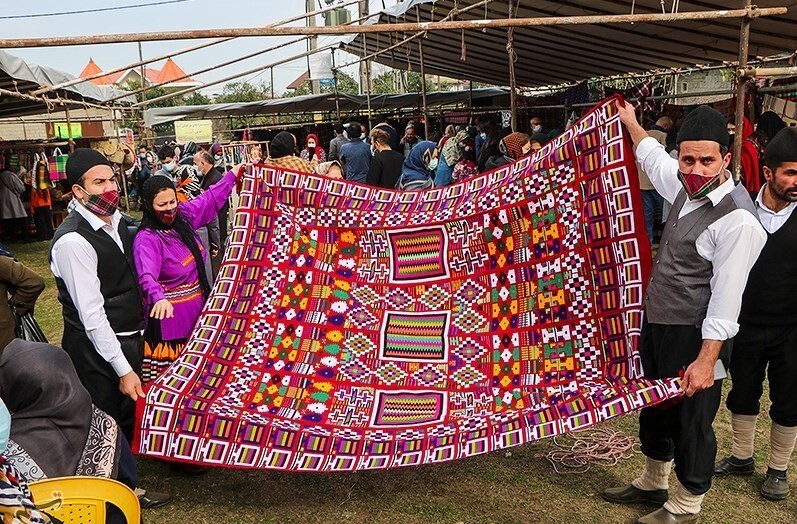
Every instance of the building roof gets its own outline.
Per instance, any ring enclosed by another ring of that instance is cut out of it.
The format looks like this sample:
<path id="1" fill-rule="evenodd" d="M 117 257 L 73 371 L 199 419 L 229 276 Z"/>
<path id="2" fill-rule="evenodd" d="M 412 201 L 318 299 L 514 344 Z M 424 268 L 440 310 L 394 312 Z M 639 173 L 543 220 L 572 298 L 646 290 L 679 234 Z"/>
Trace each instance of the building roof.
<path id="1" fill-rule="evenodd" d="M 185 78 L 186 74 L 170 57 L 161 69 L 156 68 L 149 66 L 145 66 L 145 74 L 147 83 L 151 85 L 156 84 L 168 83 L 168 87 L 192 87 L 201 85 L 201 83 L 189 77 Z M 139 68 L 132 68 L 126 71 L 113 73 L 91 80 L 92 83 L 99 85 L 106 85 L 123 84 L 131 73 L 138 75 L 140 70 Z M 80 78 L 86 78 L 102 72 L 102 69 L 90 58 L 89 62 L 80 74 Z"/>
<path id="2" fill-rule="evenodd" d="M 286 89 L 297 89 L 310 79 L 309 72 L 305 71 L 297 78 L 292 82 L 286 86 Z"/>
<path id="3" fill-rule="evenodd" d="M 546 86 L 576 82 L 590 78 L 694 66 L 698 64 L 718 64 L 739 60 L 740 19 L 715 19 L 671 22 L 520 27 L 514 28 L 515 70 L 518 86 Z M 430 31 L 423 38 L 425 73 L 501 85 L 509 85 L 507 34 L 506 28 L 485 28 L 481 31 Z M 641 14 L 662 13 L 662 0 L 540 0 L 532 2 L 518 2 L 515 18 L 558 17 L 595 15 Z M 750 25 L 750 57 L 763 57 L 794 52 L 797 47 L 793 29 L 797 21 L 797 0 L 755 0 L 758 7 L 790 7 L 787 15 L 755 18 Z M 407 0 L 375 13 L 366 24 L 439 21 L 453 9 L 462 9 L 475 4 L 478 0 Z M 391 67 L 416 71 L 420 69 L 418 38 L 375 57 L 374 61 Z M 351 37 L 341 45 L 347 51 L 360 56 L 386 46 L 385 34 L 367 33 Z M 678 12 L 717 11 L 743 7 L 742 0 L 678 0 Z M 494 1 L 482 7 L 459 13 L 458 18 L 463 20 L 508 19 L 508 2 Z"/>

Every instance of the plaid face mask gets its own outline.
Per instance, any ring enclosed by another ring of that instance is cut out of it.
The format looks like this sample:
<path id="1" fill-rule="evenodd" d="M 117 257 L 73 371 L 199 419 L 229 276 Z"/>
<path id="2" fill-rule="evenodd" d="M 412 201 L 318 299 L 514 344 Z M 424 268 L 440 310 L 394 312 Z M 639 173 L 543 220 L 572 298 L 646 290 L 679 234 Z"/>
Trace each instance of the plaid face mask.
<path id="1" fill-rule="evenodd" d="M 100 194 L 91 194 L 81 187 L 84 193 L 88 195 L 87 199 L 83 204 L 87 209 L 96 215 L 101 216 L 110 216 L 114 214 L 118 208 L 119 198 L 118 189 L 113 189 Z"/>
<path id="2" fill-rule="evenodd" d="M 695 200 L 702 198 L 721 185 L 722 181 L 722 174 L 725 169 L 724 164 L 716 174 L 708 176 L 695 173 L 684 173 L 678 169 L 678 177 L 690 199 Z"/>
<path id="3" fill-rule="evenodd" d="M 162 222 L 167 226 L 171 226 L 177 216 L 178 208 L 174 206 L 174 208 L 167 210 L 160 211 L 155 209 L 154 212 L 158 219 Z"/>

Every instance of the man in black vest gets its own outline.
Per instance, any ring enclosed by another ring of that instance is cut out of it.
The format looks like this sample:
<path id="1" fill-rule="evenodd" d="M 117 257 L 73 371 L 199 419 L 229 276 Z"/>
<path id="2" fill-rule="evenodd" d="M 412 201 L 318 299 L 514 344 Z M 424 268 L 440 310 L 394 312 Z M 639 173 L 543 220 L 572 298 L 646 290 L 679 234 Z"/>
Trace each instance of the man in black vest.
<path id="1" fill-rule="evenodd" d="M 726 342 L 736 335 L 742 295 L 748 275 L 767 238 L 756 217 L 752 202 L 743 186 L 736 186 L 727 168 L 730 161 L 729 140 L 725 116 L 706 106 L 699 107 L 687 116 L 677 138 L 679 153 L 677 160 L 670 157 L 660 143 L 649 137 L 637 121 L 633 105 L 621 104 L 620 117 L 634 143 L 637 160 L 648 175 L 655 188 L 672 205 L 645 297 L 646 321 L 641 335 L 640 352 L 645 376 L 654 379 L 682 377 L 683 397 L 669 406 L 644 408 L 639 416 L 641 449 L 646 458 L 643 473 L 629 485 L 605 490 L 602 497 L 611 502 L 629 504 L 642 502 L 665 506 L 637 520 L 643 524 L 697 522 L 705 493 L 710 489 L 717 446 L 712 424 L 721 400 L 721 380 L 724 376 L 728 349 Z M 670 498 L 668 491 L 670 468 L 673 460 L 679 484 Z"/>
<path id="2" fill-rule="evenodd" d="M 118 210 L 118 189 L 113 170 L 107 159 L 98 151 L 81 148 L 70 155 L 66 167 L 67 177 L 77 204 L 56 231 L 51 245 L 50 256 L 51 269 L 55 277 L 64 319 L 63 347 L 72 360 L 82 383 L 90 394 L 93 404 L 116 420 L 128 441 L 132 441 L 134 426 L 134 402 L 144 394 L 139 377 L 143 356 L 143 331 L 145 318 L 132 251 L 132 239 L 127 222 Z M 148 493 L 139 497 L 143 507 L 155 507 L 169 501 L 169 495 Z"/>
<path id="3" fill-rule="evenodd" d="M 771 420 L 769 466 L 760 492 L 767 499 L 780 500 L 788 496 L 787 468 L 797 437 L 797 214 L 793 213 L 797 203 L 797 128 L 784 128 L 772 139 L 766 148 L 764 174 L 766 182 L 755 201 L 758 216 L 768 235 L 768 240 L 750 275 L 742 302 L 739 334 L 735 337 L 730 369 L 733 386 L 726 402 L 732 414 L 733 444 L 731 455 L 715 464 L 715 475 L 752 475 L 755 469 L 753 455 L 756 424 L 765 376 L 768 372 L 771 403 L 770 414 Z"/>

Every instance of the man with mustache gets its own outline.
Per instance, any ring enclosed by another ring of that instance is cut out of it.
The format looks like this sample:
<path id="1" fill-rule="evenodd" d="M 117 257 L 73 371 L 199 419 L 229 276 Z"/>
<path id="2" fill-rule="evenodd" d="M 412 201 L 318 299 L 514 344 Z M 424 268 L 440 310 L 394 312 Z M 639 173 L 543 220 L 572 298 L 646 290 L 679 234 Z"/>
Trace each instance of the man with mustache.
<path id="1" fill-rule="evenodd" d="M 793 213 L 797 203 L 797 128 L 783 128 L 769 143 L 765 151 L 764 175 L 766 182 L 758 193 L 755 204 L 757 214 L 768 235 L 767 243 L 751 272 L 742 301 L 739 334 L 735 337 L 730 370 L 734 385 L 725 404 L 732 413 L 733 445 L 731 455 L 715 464 L 715 475 L 752 475 L 755 470 L 753 455 L 756 424 L 765 375 L 769 376 L 769 391 L 772 402 L 770 413 L 771 420 L 769 464 L 760 492 L 768 500 L 782 500 L 788 495 L 787 468 L 797 437 L 797 300 L 797 214 Z"/>

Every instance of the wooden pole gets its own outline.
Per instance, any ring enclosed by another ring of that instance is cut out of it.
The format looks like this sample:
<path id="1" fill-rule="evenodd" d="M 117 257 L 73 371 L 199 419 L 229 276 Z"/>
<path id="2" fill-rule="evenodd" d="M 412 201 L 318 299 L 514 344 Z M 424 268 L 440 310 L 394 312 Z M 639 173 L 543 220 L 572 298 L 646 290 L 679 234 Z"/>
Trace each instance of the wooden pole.
<path id="1" fill-rule="evenodd" d="M 733 160 L 732 173 L 735 181 L 739 181 L 741 177 L 741 153 L 742 149 L 744 116 L 747 80 L 743 74 L 747 64 L 749 46 L 750 24 L 750 18 L 743 18 L 741 23 L 736 96 L 735 123 L 737 131 L 733 145 Z M 745 7 L 750 10 L 751 4 L 751 0 L 745 0 Z"/>
<path id="2" fill-rule="evenodd" d="M 423 40 L 424 37 L 420 37 L 418 42 L 419 46 L 420 78 L 421 83 L 422 105 L 422 113 L 424 121 L 424 136 L 425 140 L 430 140 L 427 98 L 426 79 Z M 419 22 L 420 20 L 420 12 L 418 7 L 416 5 L 416 16 Z"/>
<path id="3" fill-rule="evenodd" d="M 79 78 L 53 86 L 43 87 L 31 94 L 40 94 L 91 80 L 115 73 L 126 71 L 133 68 L 158 61 L 164 59 L 170 58 L 198 50 L 229 41 L 236 37 L 228 37 L 175 51 L 154 57 L 108 71 L 101 72 L 84 78 Z M 278 21 L 265 27 L 275 27 L 306 18 L 307 16 L 320 14 L 342 6 L 351 5 L 359 0 L 350 0 L 342 4 L 331 6 L 309 13 L 305 13 Z M 65 44 L 68 45 L 80 45 L 78 44 Z M 135 41 L 143 41 L 140 39 Z"/>
<path id="4" fill-rule="evenodd" d="M 142 106 L 142 109 L 146 100 L 146 67 L 143 58 L 142 42 L 138 42 L 138 47 L 139 61 L 142 62 L 140 70 L 141 83 L 140 90 Z M 136 118 L 139 137 L 143 137 L 143 115 L 139 111 L 137 118 Z"/>
<path id="5" fill-rule="evenodd" d="M 75 146 L 72 133 L 71 124 L 72 123 L 69 108 L 68 106 L 65 106 L 65 114 L 67 126 L 68 132 L 67 130 L 68 136 L 68 145 L 70 154 L 74 152 Z"/>
<path id="6" fill-rule="evenodd" d="M 340 104 L 338 87 L 337 80 L 337 72 L 335 54 L 335 49 L 333 48 L 331 52 L 332 54 L 332 62 L 333 82 L 333 86 L 335 98 L 336 116 L 339 122 L 341 118 L 340 111 Z"/>
<path id="7" fill-rule="evenodd" d="M 647 22 L 660 23 L 682 21 L 700 21 L 786 15 L 788 7 L 759 8 L 752 6 L 747 9 L 668 13 L 547 17 L 482 20 L 466 20 L 346 26 L 325 26 L 309 27 L 297 26 L 230 28 L 199 30 L 112 34 L 91 36 L 33 38 L 22 39 L 8 38 L 0 40 L 0 48 L 6 49 L 17 48 L 70 46 L 146 41 L 267 36 L 326 35 L 443 31 L 494 28 L 607 24 L 631 24 Z"/>
<path id="8" fill-rule="evenodd" d="M 187 88 L 170 93 L 149 100 L 145 103 L 149 104 L 189 93 L 215 85 L 226 82 L 254 73 L 286 63 L 293 61 L 318 52 L 325 51 L 337 46 L 339 44 L 335 43 L 317 49 L 311 52 L 310 51 L 303 53 L 269 64 L 261 66 L 217 80 L 199 86 Z M 139 107 L 141 103 L 136 103 L 130 107 Z"/>
<path id="9" fill-rule="evenodd" d="M 514 28 L 507 28 L 507 45 L 509 76 L 510 102 L 511 118 L 510 125 L 513 132 L 517 131 L 517 88 L 515 72 L 515 63 L 517 59 L 517 55 L 514 47 L 513 36 Z M 513 1 L 509 0 L 508 9 L 508 15 L 510 19 L 513 18 Z"/>

